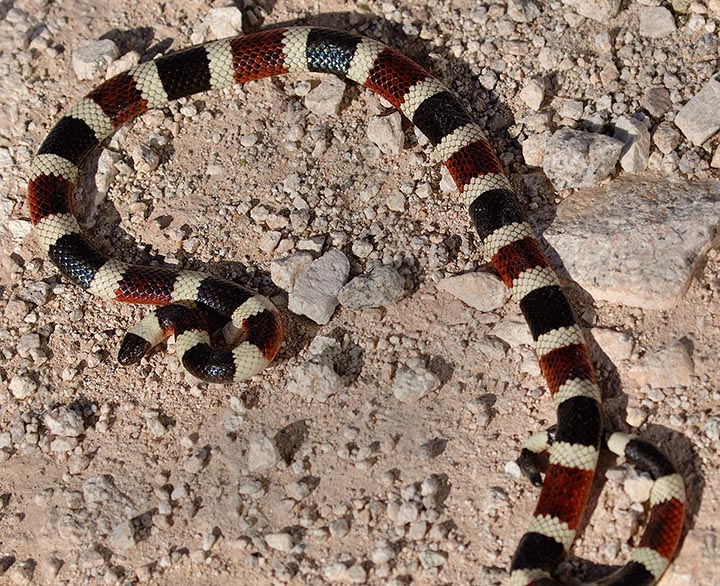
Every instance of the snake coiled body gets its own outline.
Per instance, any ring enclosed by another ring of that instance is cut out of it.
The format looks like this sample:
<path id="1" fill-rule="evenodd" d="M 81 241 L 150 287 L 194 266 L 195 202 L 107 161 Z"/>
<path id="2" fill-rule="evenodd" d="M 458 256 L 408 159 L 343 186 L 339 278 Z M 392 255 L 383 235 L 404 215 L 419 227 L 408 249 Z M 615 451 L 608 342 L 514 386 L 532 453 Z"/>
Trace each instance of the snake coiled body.
<path id="1" fill-rule="evenodd" d="M 509 583 L 514 586 L 558 584 L 551 575 L 571 547 L 590 493 L 603 435 L 598 379 L 583 335 L 557 278 L 515 198 L 505 170 L 484 133 L 457 97 L 416 63 L 395 50 L 369 38 L 329 29 L 290 27 L 210 42 L 142 63 L 100 84 L 58 121 L 40 147 L 32 164 L 29 185 L 30 218 L 45 251 L 66 278 L 101 298 L 161 306 L 127 335 L 120 350 L 121 363 L 136 362 L 154 345 L 173 333 L 176 337 L 178 354 L 186 368 L 200 378 L 214 382 L 231 382 L 253 376 L 273 360 L 283 339 L 283 320 L 270 301 L 230 282 L 201 272 L 131 265 L 96 252 L 85 238 L 70 208 L 71 195 L 85 157 L 117 128 L 151 108 L 162 107 L 174 99 L 213 89 L 291 72 L 326 72 L 364 85 L 399 109 L 428 139 L 452 176 L 489 259 L 517 302 L 529 325 L 542 371 L 557 407 L 557 424 L 552 433 L 537 434 L 524 452 L 526 468 L 533 468 L 533 453 L 549 449 L 549 463 L 533 519 L 513 558 Z M 640 544 L 626 565 L 598 583 L 608 586 L 648 586 L 658 579 L 674 555 L 683 526 L 685 493 L 682 478 L 659 451 L 642 441 L 617 432 L 606 437 L 608 447 L 653 477 L 649 519 Z M 230 351 L 212 348 L 204 318 L 199 310 L 213 311 L 229 318 L 244 335 L 243 342 Z"/>

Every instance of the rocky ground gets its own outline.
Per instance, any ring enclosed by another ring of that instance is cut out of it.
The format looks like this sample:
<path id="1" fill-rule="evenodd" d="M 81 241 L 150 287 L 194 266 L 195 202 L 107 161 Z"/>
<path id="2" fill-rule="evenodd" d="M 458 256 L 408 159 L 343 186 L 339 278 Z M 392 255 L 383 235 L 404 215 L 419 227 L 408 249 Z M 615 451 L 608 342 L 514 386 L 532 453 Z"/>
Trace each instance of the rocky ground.
<path id="1" fill-rule="evenodd" d="M 0 3 L 0 219 L 0 310 L 0 583 L 19 584 L 500 584 L 535 503 L 536 490 L 520 477 L 514 460 L 527 435 L 554 422 L 553 410 L 518 310 L 487 266 L 449 178 L 436 164 L 427 141 L 364 89 L 313 75 L 290 76 L 185 99 L 118 132 L 103 153 L 92 156 L 76 208 L 101 249 L 127 260 L 209 270 L 259 290 L 279 304 L 289 333 L 276 365 L 247 383 L 223 387 L 200 384 L 179 369 L 172 342 L 136 367 L 120 368 L 114 358 L 123 333 L 146 311 L 93 299 L 59 277 L 31 233 L 25 190 L 31 156 L 58 115 L 103 78 L 146 58 L 207 40 L 286 22 L 347 28 L 380 39 L 416 58 L 466 101 L 492 139 L 572 296 L 603 376 L 607 422 L 657 442 L 679 466 L 688 485 L 689 509 L 682 551 L 662 581 L 663 586 L 719 586 L 720 304 L 718 104 L 718 1 L 620 0 L 380 2 L 290 0 L 233 6 L 189 0 L 176 2 L 7 0 Z M 645 521 L 648 479 L 605 457 L 590 516 L 562 573 L 574 585 L 581 574 L 597 577 L 626 558 Z"/>

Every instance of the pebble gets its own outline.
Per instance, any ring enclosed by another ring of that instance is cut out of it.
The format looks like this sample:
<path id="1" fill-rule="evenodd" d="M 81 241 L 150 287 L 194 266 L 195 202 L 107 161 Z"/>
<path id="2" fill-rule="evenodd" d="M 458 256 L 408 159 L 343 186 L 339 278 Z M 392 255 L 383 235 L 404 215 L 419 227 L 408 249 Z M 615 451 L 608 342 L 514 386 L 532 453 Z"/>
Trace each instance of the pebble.
<path id="1" fill-rule="evenodd" d="M 206 552 L 210 551 L 217 541 L 218 539 L 218 532 L 214 531 L 203 532 L 202 539 L 202 549 Z"/>
<path id="2" fill-rule="evenodd" d="M 568 4 L 581 15 L 602 23 L 607 23 L 608 19 L 615 17 L 618 13 L 621 5 L 621 0 L 563 0 L 564 4 Z"/>
<path id="3" fill-rule="evenodd" d="M 545 81 L 541 78 L 534 78 L 527 81 L 519 93 L 520 98 L 530 109 L 537 111 L 541 108 L 545 95 Z"/>
<path id="4" fill-rule="evenodd" d="M 32 226 L 31 222 L 26 220 L 11 219 L 4 222 L 5 227 L 14 239 L 18 241 L 22 240 L 30 234 L 32 230 Z"/>
<path id="5" fill-rule="evenodd" d="M 7 147 L 0 147 L 0 167 L 7 167 L 11 166 L 15 164 L 10 151 Z"/>
<path id="6" fill-rule="evenodd" d="M 646 502 L 650 497 L 650 492 L 654 482 L 650 476 L 644 473 L 638 472 L 635 468 L 631 468 L 628 472 L 623 484 L 623 491 L 629 496 L 633 502 L 642 503 Z"/>
<path id="7" fill-rule="evenodd" d="M 519 466 L 516 461 L 508 461 L 504 467 L 504 471 L 507 476 L 511 478 L 522 478 L 523 474 Z"/>
<path id="8" fill-rule="evenodd" d="M 289 533 L 283 532 L 278 533 L 269 533 L 264 536 L 265 541 L 270 548 L 286 553 L 288 553 L 292 550 L 293 544 L 293 538 Z"/>
<path id="9" fill-rule="evenodd" d="M 17 349 L 18 353 L 21 358 L 27 358 L 30 354 L 32 350 L 36 350 L 40 348 L 41 342 L 40 336 L 36 333 L 29 333 L 20 337 L 17 343 Z"/>
<path id="10" fill-rule="evenodd" d="M 6 571 L 6 575 L 12 584 L 20 586 L 21 585 L 29 585 L 33 583 L 33 579 L 36 566 L 35 561 L 30 559 L 24 561 L 15 563 Z"/>
<path id="11" fill-rule="evenodd" d="M 8 387 L 15 399 L 23 400 L 28 398 L 35 394 L 35 393 L 38 388 L 38 384 L 28 376 L 24 375 L 16 374 L 10 380 Z"/>
<path id="12" fill-rule="evenodd" d="M 109 65 L 119 57 L 120 53 L 116 44 L 111 39 L 105 39 L 101 40 L 88 40 L 83 42 L 73 51 L 72 58 L 72 65 L 76 75 L 79 80 L 87 80 L 96 78 L 106 71 Z"/>
<path id="13" fill-rule="evenodd" d="M 680 341 L 673 341 L 658 351 L 647 354 L 628 370 L 628 376 L 641 385 L 647 385 L 653 388 L 658 389 L 681 386 L 687 386 L 691 384 L 694 371 L 694 362 L 686 346 Z"/>
<path id="14" fill-rule="evenodd" d="M 557 189 L 587 187 L 595 185 L 610 175 L 614 169 L 623 147 L 623 143 L 616 139 L 602 134 L 583 132 L 567 128 L 563 128 L 556 131 L 549 139 L 546 146 L 543 161 L 543 169 L 550 180 Z"/>
<path id="15" fill-rule="evenodd" d="M 224 7 L 210 8 L 207 13 L 203 21 L 209 28 L 215 39 L 221 39 L 242 34 L 243 30 L 242 26 L 243 22 L 242 16 L 242 12 L 233 6 L 231 7 Z"/>
<path id="16" fill-rule="evenodd" d="M 132 520 L 127 520 L 116 525 L 108 537 L 111 547 L 122 550 L 127 550 L 135 546 L 136 542 L 135 528 Z"/>
<path id="17" fill-rule="evenodd" d="M 44 580 L 48 582 L 55 580 L 64 564 L 62 560 L 54 556 L 51 556 L 42 562 L 41 567 L 41 574 Z"/>
<path id="18" fill-rule="evenodd" d="M 415 522 L 418 518 L 420 512 L 417 503 L 405 501 L 400 504 L 395 521 L 399 525 L 403 525 Z"/>
<path id="19" fill-rule="evenodd" d="M 670 92 L 664 87 L 660 86 L 654 86 L 646 90 L 643 96 L 642 103 L 642 107 L 646 109 L 650 115 L 656 118 L 660 118 L 663 116 L 670 110 L 672 103 Z"/>
<path id="20" fill-rule="evenodd" d="M 417 401 L 440 386 L 441 382 L 437 375 L 418 364 L 412 367 L 399 366 L 394 379 L 392 388 L 395 398 L 402 402 L 412 402 Z"/>
<path id="21" fill-rule="evenodd" d="M 67 453 L 75 449 L 78 445 L 78 441 L 76 438 L 62 437 L 57 437 L 50 442 L 50 451 L 57 453 Z"/>
<path id="22" fill-rule="evenodd" d="M 238 487 L 238 494 L 243 495 L 253 495 L 264 494 L 263 485 L 261 481 L 256 479 L 250 479 L 239 482 Z"/>
<path id="23" fill-rule="evenodd" d="M 389 210 L 394 212 L 401 213 L 405 211 L 406 205 L 406 196 L 401 193 L 397 192 L 393 192 L 387 197 L 386 204 Z"/>
<path id="24" fill-rule="evenodd" d="M 640 29 L 639 31 L 641 36 L 654 39 L 661 38 L 673 33 L 676 29 L 675 21 L 671 12 L 666 8 L 658 6 L 649 6 L 640 9 Z"/>
<path id="25" fill-rule="evenodd" d="M 563 118 L 576 121 L 582 118 L 584 111 L 584 105 L 582 101 L 569 99 L 562 99 L 557 108 L 557 113 Z"/>
<path id="26" fill-rule="evenodd" d="M 349 532 L 350 528 L 350 524 L 347 518 L 341 518 L 333 521 L 328 524 L 328 528 L 332 536 L 338 539 L 341 539 L 346 536 Z"/>
<path id="27" fill-rule="evenodd" d="M 643 121 L 626 116 L 621 116 L 615 124 L 614 137 L 620 140 L 624 143 L 620 156 L 620 163 L 623 170 L 629 173 L 639 173 L 647 169 L 650 150 L 650 133 L 647 126 Z"/>
<path id="28" fill-rule="evenodd" d="M 395 268 L 388 266 L 381 266 L 373 269 L 367 274 L 357 276 L 343 286 L 337 297 L 340 304 L 351 309 L 378 307 L 388 306 L 398 302 L 405 294 L 404 287 L 405 279 Z"/>
<path id="29" fill-rule="evenodd" d="M 321 117 L 325 117 L 338 114 L 346 86 L 345 82 L 334 76 L 325 76 L 319 84 L 305 95 L 304 102 L 307 109 Z"/>
<path id="30" fill-rule="evenodd" d="M 52 434 L 65 437 L 78 437 L 84 433 L 84 423 L 82 417 L 74 411 L 62 406 L 45 413 L 42 421 Z"/>
<path id="31" fill-rule="evenodd" d="M 402 128 L 402 118 L 400 113 L 396 111 L 386 115 L 376 115 L 371 117 L 368 123 L 367 134 L 370 141 L 377 145 L 382 153 L 391 155 L 400 153 L 403 149 L 405 138 Z"/>
<path id="32" fill-rule="evenodd" d="M 367 579 L 367 570 L 360 564 L 355 564 L 346 570 L 343 581 L 353 584 L 362 584 L 366 583 Z"/>
<path id="33" fill-rule="evenodd" d="M 13 448 L 13 443 L 12 436 L 10 432 L 4 431 L 6 432 L 0 432 L 0 450 L 11 451 Z"/>
<path id="34" fill-rule="evenodd" d="M 439 290 L 448 293 L 468 305 L 480 311 L 487 312 L 493 311 L 505 305 L 510 296 L 508 289 L 497 275 L 484 271 L 479 271 L 445 278 L 436 284 Z"/>
<path id="35" fill-rule="evenodd" d="M 276 249 L 282 237 L 282 233 L 278 231 L 267 231 L 269 232 L 264 232 L 258 241 L 258 247 L 262 252 L 269 253 Z"/>
<path id="36" fill-rule="evenodd" d="M 198 474 L 205 466 L 210 454 L 208 448 L 196 448 L 191 455 L 183 464 L 183 469 L 190 474 Z"/>
<path id="37" fill-rule="evenodd" d="M 489 332 L 490 335 L 500 339 L 513 349 L 521 346 L 532 346 L 533 341 L 527 324 L 518 317 L 511 316 L 503 319 L 493 326 Z"/>
<path id="38" fill-rule="evenodd" d="M 528 136 L 523 142 L 522 147 L 523 157 L 527 165 L 531 167 L 538 167 L 542 166 L 546 148 L 550 135 L 545 133 Z"/>
<path id="39" fill-rule="evenodd" d="M 366 258 L 373 252 L 374 248 L 371 242 L 365 239 L 361 239 L 354 242 L 352 246 L 352 250 L 353 254 L 359 258 Z"/>
<path id="40" fill-rule="evenodd" d="M 261 433 L 252 436 L 249 441 L 247 456 L 248 464 L 248 469 L 252 472 L 261 472 L 273 467 L 280 461 L 281 457 L 274 440 Z"/>
<path id="41" fill-rule="evenodd" d="M 700 91 L 685 104 L 674 119 L 674 123 L 687 138 L 695 145 L 701 145 L 720 129 L 720 78 L 716 76 L 710 79 Z"/>
<path id="42" fill-rule="evenodd" d="M 320 325 L 328 323 L 338 304 L 337 295 L 346 281 L 350 271 L 350 264 L 346 256 L 338 250 L 330 250 L 318 259 L 312 262 L 308 268 L 298 276 L 295 282 L 295 286 L 290 293 L 288 305 L 289 310 L 299 315 L 304 315 Z"/>
<path id="43" fill-rule="evenodd" d="M 301 274 L 311 265 L 314 259 L 310 252 L 299 252 L 283 258 L 272 261 L 270 267 L 271 280 L 276 285 L 287 292 L 291 292 L 294 289 L 297 278 Z"/>
<path id="44" fill-rule="evenodd" d="M 371 557 L 372 562 L 377 565 L 384 564 L 391 561 L 395 558 L 395 552 L 391 547 L 387 546 L 382 546 L 377 548 L 372 552 Z"/>
<path id="45" fill-rule="evenodd" d="M 160 162 L 160 156 L 150 147 L 142 144 L 138 144 L 130 150 L 130 154 L 133 160 L 133 165 L 135 170 L 141 173 L 150 173 L 156 170 Z"/>
<path id="46" fill-rule="evenodd" d="M 296 395 L 312 399 L 323 403 L 330 397 L 341 391 L 345 386 L 342 378 L 335 372 L 332 362 L 332 358 L 324 354 L 313 357 L 309 360 L 304 362 L 293 370 L 287 384 L 287 390 Z"/>
<path id="47" fill-rule="evenodd" d="M 628 333 L 606 328 L 593 328 L 590 333 L 602 350 L 607 355 L 611 362 L 616 363 L 631 359 L 635 344 L 633 337 Z"/>
<path id="48" fill-rule="evenodd" d="M 680 139 L 680 134 L 673 124 L 664 120 L 656 128 L 652 137 L 654 143 L 663 154 L 669 154 L 675 150 L 679 143 Z"/>
<path id="49" fill-rule="evenodd" d="M 425 549 L 419 553 L 419 559 L 423 567 L 426 569 L 434 568 L 442 566 L 447 562 L 447 554 L 429 549 Z"/>
<path id="50" fill-rule="evenodd" d="M 137 51 L 131 50 L 114 61 L 109 64 L 105 76 L 108 79 L 126 71 L 138 64 L 142 56 Z M 118 153 L 114 154 L 118 156 Z"/>
<path id="51" fill-rule="evenodd" d="M 51 286 L 47 283 L 43 281 L 28 282 L 22 289 L 17 292 L 17 297 L 22 300 L 40 306 L 44 305 L 47 301 L 51 292 Z"/>

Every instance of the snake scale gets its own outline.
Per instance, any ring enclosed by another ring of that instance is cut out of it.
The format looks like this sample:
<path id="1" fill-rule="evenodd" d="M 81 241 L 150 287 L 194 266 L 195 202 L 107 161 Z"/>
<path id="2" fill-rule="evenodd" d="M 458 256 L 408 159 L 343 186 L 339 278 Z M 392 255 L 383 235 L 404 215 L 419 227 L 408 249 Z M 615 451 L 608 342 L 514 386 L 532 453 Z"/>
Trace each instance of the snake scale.
<path id="1" fill-rule="evenodd" d="M 542 485 L 532 522 L 521 539 L 511 563 L 509 582 L 510 586 L 549 586 L 559 584 L 552 575 L 572 545 L 589 497 L 599 453 L 603 445 L 653 477 L 647 526 L 628 563 L 594 584 L 609 586 L 649 586 L 659 579 L 675 553 L 683 528 L 685 493 L 683 480 L 665 456 L 650 444 L 626 434 L 603 432 L 598 380 L 584 337 L 560 284 L 514 196 L 507 174 L 485 135 L 458 98 L 420 66 L 396 50 L 367 37 L 324 28 L 293 27 L 273 29 L 199 45 L 146 61 L 94 88 L 52 127 L 32 162 L 28 191 L 31 221 L 47 255 L 67 279 L 101 298 L 160 306 L 125 336 L 118 358 L 124 364 L 136 362 L 154 346 L 172 334 L 182 363 L 195 377 L 212 382 L 233 382 L 255 375 L 273 360 L 283 339 L 282 317 L 269 300 L 224 279 L 195 271 L 132 265 L 96 252 L 83 234 L 71 208 L 71 196 L 85 157 L 119 127 L 149 109 L 165 107 L 169 101 L 201 92 L 291 72 L 327 72 L 365 86 L 392 104 L 425 135 L 452 176 L 489 259 L 523 312 L 531 331 L 538 359 L 556 406 L 558 422 L 551 431 L 533 435 L 518 460 L 535 484 Z M 212 347 L 203 311 L 215 312 L 230 319 L 245 336 L 233 350 L 217 350 Z M 537 454 L 548 450 L 549 461 L 543 482 L 534 461 Z"/>

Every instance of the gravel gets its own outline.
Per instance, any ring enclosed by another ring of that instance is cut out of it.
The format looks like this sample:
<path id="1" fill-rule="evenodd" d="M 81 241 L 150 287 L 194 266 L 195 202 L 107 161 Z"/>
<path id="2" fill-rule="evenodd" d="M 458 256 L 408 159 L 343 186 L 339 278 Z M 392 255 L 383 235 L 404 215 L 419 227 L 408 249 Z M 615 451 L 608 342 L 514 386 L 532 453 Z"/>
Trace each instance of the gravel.
<path id="1" fill-rule="evenodd" d="M 270 296 L 283 314 L 287 335 L 274 367 L 248 381 L 221 388 L 195 382 L 180 369 L 172 338 L 134 367 L 118 367 L 115 356 L 122 334 L 147 311 L 94 298 L 59 276 L 32 236 L 24 190 L 30 160 L 54 119 L 104 77 L 193 43 L 285 22 L 319 23 L 309 2 L 199 6 L 108 1 L 86 10 L 63 3 L 14 4 L 2 11 L 0 65 L 6 116 L 0 148 L 0 236 L 3 246 L 0 342 L 0 454 L 5 480 L 0 507 L 13 547 L 0 558 L 0 572 L 8 583 L 142 583 L 170 586 L 179 575 L 235 583 L 405 583 L 503 584 L 516 539 L 524 531 L 535 496 L 513 463 L 529 430 L 553 424 L 552 409 L 520 311 L 490 270 L 449 173 L 436 165 L 432 146 L 385 103 L 354 84 L 302 73 L 193 96 L 146 114 L 110 139 L 73 202 L 98 249 L 131 262 L 208 270 Z M 718 492 L 718 317 L 720 313 L 720 257 L 716 251 L 718 140 L 714 92 L 720 10 L 718 2 L 585 0 L 472 2 L 459 11 L 449 5 L 369 0 L 367 20 L 351 13 L 329 15 L 321 24 L 357 30 L 408 52 L 459 94 L 497 149 L 532 223 L 546 238 L 554 266 L 575 282 L 572 307 L 614 365 L 605 366 L 603 391 L 608 422 L 661 442 L 691 484 L 700 468 L 709 493 Z M 639 536 L 647 480 L 619 462 L 619 490 L 604 492 L 577 553 L 609 566 L 626 557 Z M 715 580 L 711 540 L 718 516 L 717 502 L 703 498 L 672 572 L 692 584 Z M 294 316 L 296 290 L 313 264 L 330 252 L 337 262 L 315 277 L 334 284 L 323 299 L 303 298 L 319 322 Z M 458 277 L 483 274 L 477 306 L 439 288 Z M 82 44 L 101 33 L 118 51 L 92 51 L 76 76 L 72 62 Z M 359 279 L 353 301 L 336 308 L 346 279 Z M 385 270 L 392 295 L 369 277 Z M 570 563 L 563 580 L 583 581 Z"/>

